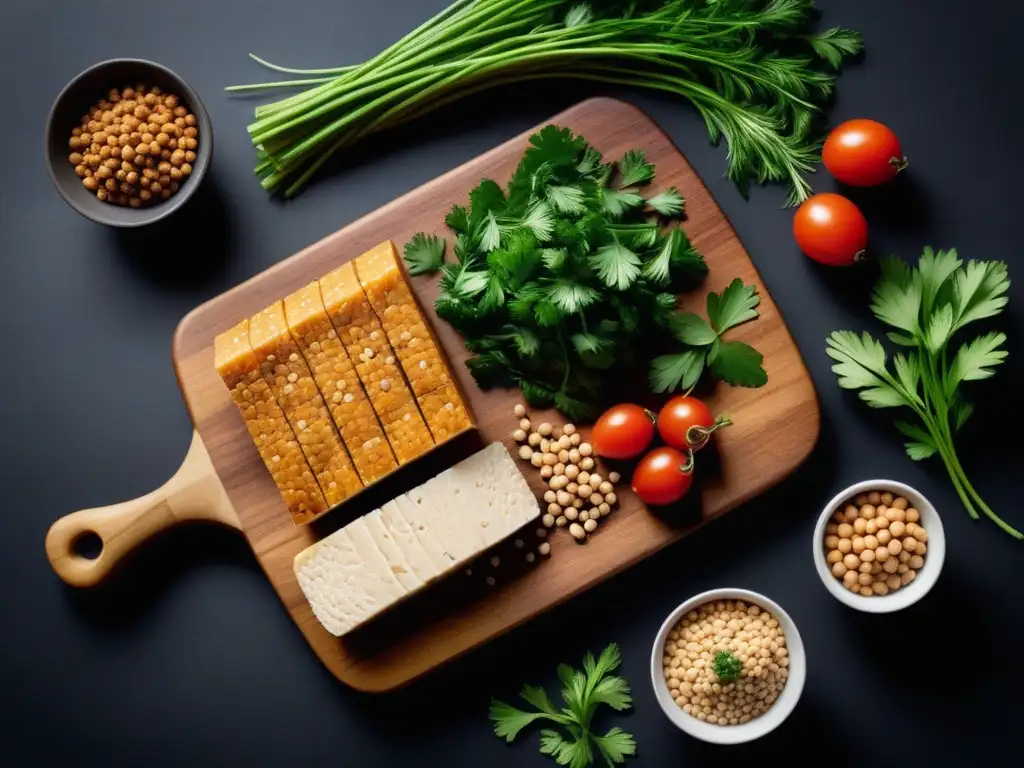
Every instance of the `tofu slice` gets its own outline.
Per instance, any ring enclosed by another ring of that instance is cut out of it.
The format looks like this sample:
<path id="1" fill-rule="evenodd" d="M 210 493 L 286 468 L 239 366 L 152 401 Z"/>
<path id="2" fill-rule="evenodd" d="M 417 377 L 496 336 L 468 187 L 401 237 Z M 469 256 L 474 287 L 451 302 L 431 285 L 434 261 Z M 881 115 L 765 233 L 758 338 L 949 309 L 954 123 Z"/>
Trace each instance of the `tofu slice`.
<path id="1" fill-rule="evenodd" d="M 372 513 L 371 517 L 378 516 L 387 533 L 399 548 L 414 574 L 423 583 L 428 583 L 437 577 L 446 561 L 440 542 L 436 543 L 437 556 L 436 561 L 430 555 L 424 545 L 417 536 L 411 525 L 405 519 L 395 502 L 391 501 Z"/>
<path id="2" fill-rule="evenodd" d="M 465 495 L 473 500 L 475 518 L 480 522 L 486 520 L 489 524 L 479 529 L 485 534 L 486 546 L 491 546 L 538 517 L 540 510 L 536 497 L 503 444 L 495 442 L 446 471 L 450 475 L 449 482 L 453 487 L 462 488 Z"/>
<path id="3" fill-rule="evenodd" d="M 345 529 L 341 529 L 330 536 L 299 553 L 294 559 L 294 568 L 299 585 L 317 618 L 329 633 L 341 636 L 361 625 L 372 616 L 389 606 L 391 602 L 389 596 L 366 591 L 367 567 L 360 558 L 353 542 Z"/>
<path id="4" fill-rule="evenodd" d="M 391 568 L 386 558 L 376 544 L 369 528 L 365 517 L 354 520 L 345 528 L 352 541 L 358 555 L 367 568 L 366 582 L 375 594 L 386 595 L 394 602 L 407 594 L 409 590 L 403 586 Z"/>
<path id="5" fill-rule="evenodd" d="M 214 348 L 215 366 L 243 417 L 246 426 L 264 463 L 278 488 L 293 519 L 298 524 L 307 523 L 328 509 L 325 499 L 285 415 L 279 406 L 269 386 L 263 378 L 257 358 L 249 342 L 249 321 L 247 319 L 215 338 Z"/>
<path id="6" fill-rule="evenodd" d="M 466 562 L 487 546 L 486 539 L 476 518 L 476 500 L 467 489 L 451 486 L 449 469 L 441 474 L 409 492 L 407 496 L 418 509 L 422 520 L 432 529 L 444 546 L 445 550 L 455 561 L 456 565 Z"/>
<path id="7" fill-rule="evenodd" d="M 408 495 L 403 494 L 392 501 L 395 508 L 413 531 L 416 537 L 436 567 L 438 575 L 443 575 L 458 565 L 458 561 L 454 555 L 448 551 L 433 523 L 428 517 L 425 510 L 414 502 Z"/>
<path id="8" fill-rule="evenodd" d="M 363 518 L 370 535 L 378 549 L 384 557 L 391 571 L 402 586 L 408 592 L 413 592 L 423 585 L 425 580 L 420 577 L 410 563 L 399 545 L 388 529 L 383 520 L 380 509 L 371 512 Z M 425 552 L 422 557 L 426 558 Z"/>

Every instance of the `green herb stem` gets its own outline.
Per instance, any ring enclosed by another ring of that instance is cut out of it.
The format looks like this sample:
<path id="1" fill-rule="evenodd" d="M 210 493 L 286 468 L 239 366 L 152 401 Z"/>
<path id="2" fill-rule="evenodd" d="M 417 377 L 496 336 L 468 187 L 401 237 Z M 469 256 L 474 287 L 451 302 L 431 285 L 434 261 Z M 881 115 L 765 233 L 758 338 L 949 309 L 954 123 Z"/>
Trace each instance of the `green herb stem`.
<path id="1" fill-rule="evenodd" d="M 813 3 L 808 0 L 759 0 L 735 7 L 697 0 L 655 0 L 614 9 L 607 4 L 550 0 L 457 0 L 392 45 L 361 64 L 330 69 L 291 69 L 253 58 L 272 70 L 313 77 L 230 88 L 239 91 L 311 86 L 308 90 L 256 109 L 256 120 L 248 127 L 254 145 L 262 148 L 273 162 L 258 164 L 265 188 L 274 189 L 287 182 L 288 192 L 297 192 L 309 177 L 309 167 L 365 136 L 415 118 L 448 103 L 494 85 L 549 77 L 616 83 L 673 93 L 692 102 L 704 118 L 713 141 L 724 136 L 729 145 L 727 174 L 743 191 L 749 182 L 779 181 L 790 186 L 790 202 L 802 201 L 811 191 L 803 177 L 813 169 L 815 141 L 810 131 L 832 91 L 837 63 L 860 47 L 856 35 L 841 29 L 815 35 L 808 33 Z"/>

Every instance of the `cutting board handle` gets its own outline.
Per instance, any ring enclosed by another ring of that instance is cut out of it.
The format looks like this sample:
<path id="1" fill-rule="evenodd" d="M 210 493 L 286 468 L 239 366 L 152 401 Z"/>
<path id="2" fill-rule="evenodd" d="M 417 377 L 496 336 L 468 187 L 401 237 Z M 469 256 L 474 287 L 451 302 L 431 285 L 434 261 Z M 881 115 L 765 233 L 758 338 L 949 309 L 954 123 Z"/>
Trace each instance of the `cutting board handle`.
<path id="1" fill-rule="evenodd" d="M 75 587 L 91 587 L 98 583 L 128 554 L 153 535 L 181 522 L 195 520 L 213 521 L 241 530 L 241 525 L 198 433 L 194 433 L 190 448 L 180 468 L 163 486 L 139 498 L 114 505 L 78 511 L 62 517 L 51 526 L 46 538 L 46 552 L 52 568 L 68 584 Z M 97 557 L 89 558 L 76 551 L 80 538 L 91 535 L 98 537 L 102 547 Z"/>

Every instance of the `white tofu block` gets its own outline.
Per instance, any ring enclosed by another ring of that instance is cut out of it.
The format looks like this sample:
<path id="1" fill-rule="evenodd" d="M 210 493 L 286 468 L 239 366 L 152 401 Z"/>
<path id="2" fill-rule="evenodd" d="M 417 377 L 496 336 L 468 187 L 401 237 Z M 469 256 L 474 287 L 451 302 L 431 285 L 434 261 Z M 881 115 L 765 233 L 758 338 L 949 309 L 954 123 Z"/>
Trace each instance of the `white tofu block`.
<path id="1" fill-rule="evenodd" d="M 361 560 L 349 535 L 342 529 L 298 554 L 293 564 L 299 585 L 310 604 L 316 617 L 327 630 L 337 636 L 341 636 L 364 622 L 379 609 L 385 606 L 384 598 L 365 595 L 356 576 L 367 569 Z"/>
<path id="2" fill-rule="evenodd" d="M 468 483 L 454 484 L 450 469 L 406 494 L 419 510 L 419 514 L 441 541 L 448 553 L 460 564 L 488 545 L 480 526 L 479 502 Z"/>
<path id="3" fill-rule="evenodd" d="M 502 444 L 496 442 L 421 486 L 357 520 L 298 554 L 294 564 L 298 582 L 318 619 L 330 633 L 341 636 L 363 624 L 434 579 L 475 558 L 519 528 L 540 517 L 540 507 L 531 489 Z"/>
<path id="4" fill-rule="evenodd" d="M 424 584 L 424 580 L 419 577 L 409 563 L 403 552 L 388 530 L 383 520 L 380 509 L 373 511 L 364 517 L 367 529 L 374 543 L 386 561 L 391 571 L 404 589 L 408 592 L 414 591 Z"/>
<path id="5" fill-rule="evenodd" d="M 401 551 L 416 577 L 423 583 L 428 583 L 440 574 L 440 566 L 431 557 L 409 523 L 403 516 L 396 503 L 392 500 L 370 515 L 379 513 L 379 517 L 387 532 Z M 442 546 L 437 542 L 437 557 L 443 564 L 445 560 Z"/>
<path id="6" fill-rule="evenodd" d="M 422 508 L 416 505 L 408 496 L 403 494 L 391 502 L 413 532 L 436 567 L 439 576 L 444 574 L 456 566 L 458 561 L 446 549 L 443 543 L 425 517 Z"/>
<path id="7" fill-rule="evenodd" d="M 467 508 L 476 519 L 484 538 L 483 544 L 488 547 L 502 540 L 539 516 L 540 510 L 536 497 L 503 444 L 494 442 L 486 448 L 447 470 L 444 474 L 449 476 L 449 484 L 463 489 L 463 493 L 473 500 Z"/>

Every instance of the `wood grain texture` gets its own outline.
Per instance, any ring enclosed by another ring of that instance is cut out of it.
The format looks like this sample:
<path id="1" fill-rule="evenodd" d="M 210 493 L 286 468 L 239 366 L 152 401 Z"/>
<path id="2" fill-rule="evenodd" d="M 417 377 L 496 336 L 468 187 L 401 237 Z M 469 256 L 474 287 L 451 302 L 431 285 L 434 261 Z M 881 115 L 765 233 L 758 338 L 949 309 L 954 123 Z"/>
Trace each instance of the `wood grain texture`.
<path id="1" fill-rule="evenodd" d="M 91 587 L 99 583 L 129 554 L 152 536 L 177 524 L 194 521 L 209 521 L 239 529 L 241 525 L 200 437 L 194 432 L 190 448 L 180 468 L 163 486 L 139 498 L 110 506 L 73 512 L 57 520 L 48 531 L 45 544 L 48 558 L 54 571 L 68 584 L 75 587 Z M 76 540 L 90 533 L 99 537 L 102 547 L 98 556 L 91 559 L 76 553 Z"/>
<path id="2" fill-rule="evenodd" d="M 465 203 L 469 190 L 484 176 L 506 183 L 527 144 L 528 132 L 423 186 L 201 306 L 181 321 L 172 350 L 177 373 L 192 418 L 239 518 L 243 530 L 270 581 L 315 652 L 337 678 L 360 690 L 382 691 L 398 687 L 597 584 L 779 482 L 808 456 L 819 433 L 819 410 L 814 388 L 795 344 L 737 236 L 689 164 L 660 129 L 637 108 L 611 99 L 592 99 L 570 109 L 550 121 L 581 133 L 608 157 L 618 157 L 629 148 L 642 148 L 658 170 L 655 190 L 675 185 L 687 200 L 686 232 L 711 267 L 707 288 L 720 292 L 735 276 L 759 286 L 761 319 L 736 329 L 731 337 L 753 343 L 764 355 L 770 382 L 758 391 L 718 386 L 708 398 L 715 412 L 728 412 L 735 424 L 716 436 L 719 465 L 702 480 L 700 506 L 680 521 L 650 513 L 622 484 L 620 506 L 584 546 L 576 545 L 564 530 L 552 536 L 552 555 L 488 591 L 460 573 L 342 641 L 328 634 L 317 622 L 299 589 L 291 566 L 295 555 L 314 541 L 486 443 L 500 439 L 511 445 L 512 405 L 520 400 L 517 391 L 477 389 L 463 363 L 467 353 L 458 335 L 431 311 L 437 293 L 436 278 L 416 277 L 412 282 L 473 411 L 480 431 L 463 436 L 420 465 L 402 470 L 381 484 L 384 495 L 365 493 L 311 526 L 295 527 L 213 365 L 212 338 L 238 321 L 390 237 L 400 246 L 417 230 L 444 232 L 443 217 L 453 203 Z M 690 309 L 703 313 L 704 291 L 697 291 L 686 302 Z M 535 470 L 523 465 L 524 473 L 539 492 L 544 487 Z M 561 422 L 556 414 L 534 413 L 534 421 Z"/>

